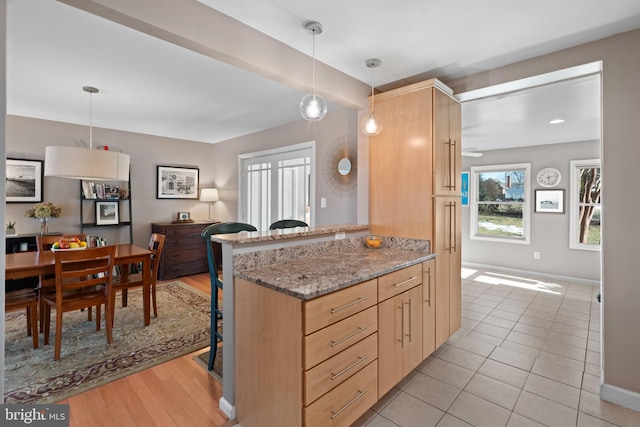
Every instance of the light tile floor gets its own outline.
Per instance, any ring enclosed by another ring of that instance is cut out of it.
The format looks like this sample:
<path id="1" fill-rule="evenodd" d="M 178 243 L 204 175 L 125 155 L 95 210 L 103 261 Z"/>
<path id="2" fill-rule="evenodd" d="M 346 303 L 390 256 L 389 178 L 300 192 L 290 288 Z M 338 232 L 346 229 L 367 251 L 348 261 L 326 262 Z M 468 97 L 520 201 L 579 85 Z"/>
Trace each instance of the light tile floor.
<path id="1" fill-rule="evenodd" d="M 475 426 L 479 427 L 564 426 L 640 426 L 640 413 L 610 403 L 599 399 L 600 347 L 600 305 L 596 299 L 598 287 L 493 271 L 480 271 L 464 268 L 462 291 L 462 328 L 386 395 L 352 426 L 383 427 Z"/>

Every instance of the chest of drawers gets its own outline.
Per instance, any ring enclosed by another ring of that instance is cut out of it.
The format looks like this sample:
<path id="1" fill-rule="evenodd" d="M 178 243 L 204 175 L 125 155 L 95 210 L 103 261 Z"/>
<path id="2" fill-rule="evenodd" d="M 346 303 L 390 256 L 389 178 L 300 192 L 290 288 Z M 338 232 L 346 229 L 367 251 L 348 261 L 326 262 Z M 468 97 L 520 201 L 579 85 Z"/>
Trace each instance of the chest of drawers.
<path id="1" fill-rule="evenodd" d="M 158 276 L 158 280 L 168 280 L 183 276 L 200 273 L 207 272 L 208 268 L 205 242 L 200 235 L 203 229 L 215 222 L 196 222 L 192 223 L 152 223 L 152 232 L 162 234 L 166 236 L 165 244 L 160 260 Z"/>

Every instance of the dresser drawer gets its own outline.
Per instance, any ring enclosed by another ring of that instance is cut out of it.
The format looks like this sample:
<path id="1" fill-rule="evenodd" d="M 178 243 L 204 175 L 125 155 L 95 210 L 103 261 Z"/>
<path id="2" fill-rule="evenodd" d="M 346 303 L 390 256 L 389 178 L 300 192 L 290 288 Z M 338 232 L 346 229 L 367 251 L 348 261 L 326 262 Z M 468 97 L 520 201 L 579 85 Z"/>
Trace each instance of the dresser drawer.
<path id="1" fill-rule="evenodd" d="M 322 363 L 316 366 L 304 374 L 305 396 L 305 404 L 307 406 L 324 394 L 345 381 L 377 358 L 378 350 L 378 342 L 377 338 L 378 334 L 375 333 Z"/>
<path id="2" fill-rule="evenodd" d="M 170 247 L 165 250 L 163 250 L 164 260 L 169 263 L 175 263 L 186 262 L 198 259 L 206 261 L 206 248 L 203 243 L 202 248 L 194 247 L 188 247 L 178 248 Z"/>
<path id="3" fill-rule="evenodd" d="M 304 409 L 305 427 L 326 427 L 349 426 L 368 410 L 377 400 L 377 372 L 378 368 L 377 359 L 360 371 L 309 406 Z"/>
<path id="4" fill-rule="evenodd" d="M 414 287 L 422 283 L 422 264 L 417 264 L 385 275 L 378 278 L 378 301 L 382 301 Z"/>
<path id="5" fill-rule="evenodd" d="M 179 235 L 165 241 L 165 248 L 173 248 L 187 246 L 192 246 L 201 247 L 201 250 L 206 250 L 205 241 L 199 234 L 185 235 Z"/>
<path id="6" fill-rule="evenodd" d="M 377 280 L 376 279 L 356 285 L 310 300 L 305 303 L 305 326 L 304 330 L 305 336 L 322 328 L 344 319 L 360 311 L 377 304 Z"/>
<path id="7" fill-rule="evenodd" d="M 169 263 L 163 267 L 161 267 L 162 277 L 160 280 L 172 279 L 177 277 L 201 273 L 208 272 L 208 265 L 207 260 L 196 259 L 196 260 L 173 263 Z"/>
<path id="8" fill-rule="evenodd" d="M 305 361 L 304 366 L 305 370 L 309 369 L 366 337 L 377 331 L 377 306 L 373 306 L 363 311 L 305 337 L 304 342 Z"/>
<path id="9" fill-rule="evenodd" d="M 200 236 L 201 232 L 210 224 L 200 224 L 188 225 L 180 224 L 182 225 L 171 227 L 166 227 L 166 234 L 167 238 L 171 238 L 176 237 L 188 235 L 195 235 Z"/>

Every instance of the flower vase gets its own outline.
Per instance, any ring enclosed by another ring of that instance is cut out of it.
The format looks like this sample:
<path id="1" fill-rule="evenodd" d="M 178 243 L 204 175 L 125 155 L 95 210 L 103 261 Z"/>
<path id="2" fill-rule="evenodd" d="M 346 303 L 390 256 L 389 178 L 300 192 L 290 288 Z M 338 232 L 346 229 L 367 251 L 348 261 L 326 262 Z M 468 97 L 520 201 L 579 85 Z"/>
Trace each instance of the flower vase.
<path id="1" fill-rule="evenodd" d="M 42 217 L 44 218 L 40 218 L 40 235 L 47 235 L 48 233 L 48 224 L 49 218 L 47 217 Z"/>

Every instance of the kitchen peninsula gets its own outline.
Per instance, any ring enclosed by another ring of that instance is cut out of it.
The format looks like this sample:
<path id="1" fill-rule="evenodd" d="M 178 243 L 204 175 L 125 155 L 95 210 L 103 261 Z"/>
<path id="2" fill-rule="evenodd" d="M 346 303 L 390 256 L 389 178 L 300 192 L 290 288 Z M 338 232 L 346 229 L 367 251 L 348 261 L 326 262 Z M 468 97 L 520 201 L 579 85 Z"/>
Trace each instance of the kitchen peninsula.
<path id="1" fill-rule="evenodd" d="M 213 240 L 223 244 L 223 271 L 234 271 L 233 306 L 235 310 L 233 340 L 229 336 L 227 304 L 230 288 L 224 290 L 225 332 L 223 351 L 231 350 L 232 360 L 224 352 L 223 397 L 220 403 L 245 427 L 257 425 L 349 425 L 363 413 L 435 349 L 435 296 L 432 287 L 434 263 L 429 240 L 384 237 L 382 249 L 368 249 L 364 242 L 369 227 L 343 225 L 213 236 Z M 236 366 L 229 372 L 229 360 Z"/>

